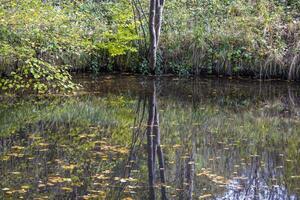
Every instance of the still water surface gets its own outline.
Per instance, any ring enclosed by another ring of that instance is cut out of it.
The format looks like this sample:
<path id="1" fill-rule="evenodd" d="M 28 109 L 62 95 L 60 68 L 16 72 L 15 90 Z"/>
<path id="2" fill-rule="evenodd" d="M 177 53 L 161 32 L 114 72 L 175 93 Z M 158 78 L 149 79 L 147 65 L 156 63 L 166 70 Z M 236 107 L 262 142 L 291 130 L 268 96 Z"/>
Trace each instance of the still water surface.
<path id="1" fill-rule="evenodd" d="M 0 199 L 149 199 L 154 197 L 161 200 L 164 196 L 168 199 L 279 199 L 300 199 L 300 89 L 297 84 L 282 82 L 255 82 L 247 80 L 233 80 L 204 78 L 194 79 L 180 79 L 172 77 L 162 77 L 158 79 L 132 76 L 102 76 L 95 78 L 81 75 L 76 77 L 76 81 L 82 84 L 83 88 L 74 95 L 43 97 L 30 96 L 20 99 L 2 99 L 0 105 Z M 160 137 L 154 140 L 161 151 L 153 150 L 155 157 L 149 160 L 149 139 L 147 131 L 148 114 L 154 99 L 156 105 L 159 121 Z M 150 167 L 153 173 L 151 177 L 148 173 Z M 159 161 L 163 159 L 163 166 Z M 152 182 L 154 189 L 150 188 Z"/>

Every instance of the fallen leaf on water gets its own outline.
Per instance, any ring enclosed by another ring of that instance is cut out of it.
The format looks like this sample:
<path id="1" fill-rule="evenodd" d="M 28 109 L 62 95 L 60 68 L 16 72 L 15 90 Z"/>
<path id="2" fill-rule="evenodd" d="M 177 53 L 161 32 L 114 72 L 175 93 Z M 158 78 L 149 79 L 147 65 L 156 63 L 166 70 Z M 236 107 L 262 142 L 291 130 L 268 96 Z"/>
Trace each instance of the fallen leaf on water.
<path id="1" fill-rule="evenodd" d="M 45 152 L 49 150 L 50 149 L 46 148 L 45 149 L 41 149 L 38 151 L 42 152 Z"/>
<path id="2" fill-rule="evenodd" d="M 200 173 L 196 174 L 196 176 L 199 176 L 206 175 L 206 173 Z"/>
<path id="3" fill-rule="evenodd" d="M 12 173 L 10 174 L 17 175 L 21 174 L 21 172 L 10 172 Z"/>
<path id="4" fill-rule="evenodd" d="M 111 172 L 111 170 L 106 170 L 102 172 L 105 174 L 110 174 Z"/>
<path id="5" fill-rule="evenodd" d="M 10 156 L 4 156 L 0 159 L 3 161 L 5 161 L 9 160 Z"/>
<path id="6" fill-rule="evenodd" d="M 62 168 L 66 170 L 72 170 L 77 166 L 75 164 L 71 164 L 69 165 L 63 165 Z"/>
<path id="7" fill-rule="evenodd" d="M 128 181 L 133 182 L 139 181 L 137 179 L 130 177 L 129 176 Z"/>
<path id="8" fill-rule="evenodd" d="M 127 181 L 128 180 L 121 178 L 123 179 L 120 179 L 121 184 L 122 183 L 126 183 Z"/>
<path id="9" fill-rule="evenodd" d="M 212 194 L 205 194 L 201 196 L 200 195 L 199 199 L 203 199 L 207 198 L 212 197 Z"/>
<path id="10" fill-rule="evenodd" d="M 20 187 L 23 189 L 29 189 L 31 187 L 28 185 L 24 185 Z"/>
<path id="11" fill-rule="evenodd" d="M 296 179 L 300 179 L 300 175 L 296 176 L 292 176 L 289 178 Z"/>
<path id="12" fill-rule="evenodd" d="M 20 189 L 22 190 L 17 190 L 15 191 L 21 194 L 23 194 L 27 192 L 25 189 Z"/>
<path id="13" fill-rule="evenodd" d="M 178 144 L 176 144 L 172 146 L 174 147 L 172 148 L 178 148 L 182 146 Z"/>
<path id="14" fill-rule="evenodd" d="M 26 147 L 18 146 L 13 146 L 11 147 L 12 149 L 21 150 L 25 148 Z"/>
<path id="15" fill-rule="evenodd" d="M 45 187 L 47 185 L 43 184 L 38 184 L 39 189 L 41 187 Z"/>
<path id="16" fill-rule="evenodd" d="M 50 145 L 48 143 L 44 143 L 40 142 L 42 143 L 38 143 L 38 146 L 45 147 Z"/>
<path id="17" fill-rule="evenodd" d="M 62 187 L 61 189 L 65 191 L 72 191 L 72 188 L 66 187 Z"/>

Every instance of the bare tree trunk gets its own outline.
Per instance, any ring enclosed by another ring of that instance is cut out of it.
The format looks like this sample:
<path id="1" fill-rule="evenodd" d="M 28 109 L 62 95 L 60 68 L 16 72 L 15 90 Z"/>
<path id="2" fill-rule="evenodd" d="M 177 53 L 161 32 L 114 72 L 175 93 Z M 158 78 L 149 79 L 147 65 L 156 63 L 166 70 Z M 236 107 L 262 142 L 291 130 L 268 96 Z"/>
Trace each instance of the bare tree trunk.
<path id="1" fill-rule="evenodd" d="M 150 38 L 149 58 L 149 65 L 151 73 L 155 74 L 157 55 L 156 57 L 159 41 L 160 33 L 162 21 L 162 13 L 164 4 L 164 0 L 150 0 L 149 28 Z"/>
<path id="2" fill-rule="evenodd" d="M 157 3 L 156 7 L 155 24 L 156 40 L 156 46 L 158 47 L 160 35 L 162 22 L 162 16 L 163 10 L 164 0 L 157 0 L 156 5 Z"/>
<path id="3" fill-rule="evenodd" d="M 150 4 L 149 21 L 149 26 L 150 40 L 149 57 L 149 65 L 151 73 L 153 73 L 155 72 L 156 60 L 156 50 L 157 52 L 156 39 L 155 22 L 156 8 L 155 10 L 157 0 L 150 0 Z"/>

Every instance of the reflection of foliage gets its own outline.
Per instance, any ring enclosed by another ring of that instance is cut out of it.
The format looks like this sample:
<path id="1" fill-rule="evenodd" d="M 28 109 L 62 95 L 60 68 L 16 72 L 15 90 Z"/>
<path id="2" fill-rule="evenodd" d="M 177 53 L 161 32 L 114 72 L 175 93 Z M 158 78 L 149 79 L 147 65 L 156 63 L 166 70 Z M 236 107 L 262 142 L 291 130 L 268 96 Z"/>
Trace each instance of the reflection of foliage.
<path id="1" fill-rule="evenodd" d="M 248 108 L 240 112 L 234 112 L 227 109 L 230 107 L 222 107 L 204 104 L 195 109 L 185 105 L 180 106 L 175 102 L 169 102 L 162 113 L 161 119 L 163 143 L 165 146 L 165 153 L 169 162 L 169 168 L 177 166 L 183 166 L 192 154 L 198 155 L 195 159 L 196 172 L 197 176 L 196 180 L 196 184 L 205 184 L 200 187 L 212 187 L 210 191 L 212 194 L 221 193 L 220 189 L 231 182 L 228 180 L 239 177 L 242 180 L 250 181 L 250 175 L 245 177 L 252 170 L 245 168 L 248 165 L 255 167 L 254 158 L 259 158 L 260 162 L 259 167 L 259 171 L 267 170 L 261 173 L 273 173 L 273 176 L 261 175 L 258 178 L 269 180 L 266 186 L 271 190 L 274 184 L 271 180 L 275 176 L 279 187 L 286 187 L 287 191 L 297 192 L 298 178 L 299 170 L 297 166 L 299 158 L 296 148 L 299 144 L 299 135 L 298 131 L 300 127 L 299 121 L 294 117 L 286 118 L 280 114 L 281 110 L 279 110 L 271 116 L 265 115 L 273 105 L 266 106 L 262 105 L 261 109 L 253 108 Z M 168 182 L 177 182 L 174 176 Z M 193 150 L 193 145 L 201 149 Z M 283 172 L 285 177 L 281 177 Z M 278 105 L 277 101 L 274 105 Z M 282 173 L 279 169 L 283 169 Z M 180 187 L 180 183 L 176 187 Z"/>
<path id="2" fill-rule="evenodd" d="M 0 146 L 0 163 L 4 170 L 1 174 L 0 197 L 14 197 L 21 196 L 28 197 L 71 198 L 80 196 L 84 198 L 99 198 L 116 199 L 120 193 L 121 197 L 128 197 L 147 198 L 147 163 L 146 152 L 143 145 L 147 142 L 142 140 L 130 165 L 125 162 L 128 158 L 129 149 L 132 131 L 134 118 L 133 110 L 137 101 L 130 97 L 110 95 L 106 97 L 87 96 L 59 97 L 50 97 L 46 99 L 24 101 L 15 99 L 13 103 L 7 102 L 0 104 L 0 127 L 2 146 Z M 165 169 L 166 173 L 168 194 L 174 198 L 186 192 L 189 181 L 189 166 L 195 166 L 194 186 L 194 197 L 204 197 L 221 195 L 227 190 L 226 185 L 237 189 L 239 185 L 231 185 L 233 180 L 243 181 L 247 187 L 254 178 L 252 167 L 259 172 L 257 176 L 266 180 L 265 188 L 272 188 L 275 184 L 287 189 L 291 193 L 298 194 L 297 188 L 299 184 L 299 134 L 300 124 L 295 114 L 288 117 L 283 112 L 286 106 L 282 102 L 273 100 L 252 104 L 252 100 L 247 99 L 250 103 L 245 103 L 235 96 L 220 101 L 215 95 L 208 97 L 209 101 L 194 105 L 164 97 L 159 100 L 161 133 L 166 163 Z M 130 177 L 123 177 L 123 170 L 129 166 L 133 166 Z"/>
<path id="3" fill-rule="evenodd" d="M 129 123 L 131 113 L 127 106 L 111 107 L 117 104 L 119 105 L 124 104 L 124 99 L 111 97 L 107 99 L 105 98 L 98 101 L 92 98 L 86 97 L 84 102 L 78 102 L 78 98 L 55 98 L 55 97 L 47 100 L 35 102 L 33 100 L 9 103 L 7 104 L 1 104 L 1 133 L 3 137 L 19 131 L 23 128 L 30 126 L 39 125 L 38 123 L 46 123 L 63 124 L 67 123 L 70 125 L 85 127 L 96 125 L 100 125 L 106 127 L 117 126 L 122 120 L 122 123 Z"/>
<path id="4" fill-rule="evenodd" d="M 51 98 L 32 103 L 33 102 L 24 101 L 5 104 L 1 104 L 1 114 L 4 118 L 1 121 L 1 140 L 5 142 L 9 138 L 15 135 L 22 135 L 22 139 L 15 139 L 14 144 L 5 150 L 1 148 L 0 161 L 1 165 L 10 170 L 0 175 L 2 180 L 0 187 L 5 189 L 0 192 L 0 196 L 5 194 L 6 197 L 16 198 L 22 196 L 28 198 L 40 197 L 59 198 L 71 198 L 76 190 L 76 196 L 80 195 L 85 198 L 105 197 L 110 191 L 109 185 L 125 182 L 136 181 L 132 179 L 125 179 L 119 178 L 112 170 L 121 163 L 128 151 L 126 139 L 130 137 L 130 130 L 128 124 L 131 123 L 130 112 L 132 103 L 124 105 L 124 97 L 117 98 L 112 96 L 101 100 L 89 97 L 67 98 Z M 11 165 L 11 161 L 18 162 L 18 165 Z M 40 190 L 39 194 L 35 193 L 35 187 Z M 10 109 L 9 115 L 2 114 Z M 119 107 L 111 107 L 116 104 L 123 105 Z M 32 174 L 36 174 L 37 180 Z M 60 191 L 59 193 L 53 191 Z"/>

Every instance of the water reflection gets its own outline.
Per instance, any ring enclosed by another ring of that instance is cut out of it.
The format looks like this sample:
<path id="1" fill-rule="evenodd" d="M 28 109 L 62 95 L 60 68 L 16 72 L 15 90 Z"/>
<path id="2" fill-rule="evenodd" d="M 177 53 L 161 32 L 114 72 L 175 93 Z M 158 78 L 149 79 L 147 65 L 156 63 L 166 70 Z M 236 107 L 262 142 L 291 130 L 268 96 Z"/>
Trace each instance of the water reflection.
<path id="1" fill-rule="evenodd" d="M 0 104 L 0 184 L 0 199 L 129 199 L 298 199 L 300 191 L 300 152 L 299 89 L 291 84 L 279 83 L 254 83 L 223 80 L 197 79 L 177 79 L 170 77 L 157 79 L 126 76 L 109 76 L 94 80 L 84 78 L 87 89 L 72 97 L 50 97 L 42 99 L 10 100 Z"/>
<path id="2" fill-rule="evenodd" d="M 161 199 L 167 199 L 166 190 L 165 167 L 164 160 L 163 151 L 161 147 L 161 141 L 159 122 L 159 117 L 158 104 L 156 95 L 156 84 L 154 79 L 151 84 L 152 88 L 152 93 L 149 97 L 148 121 L 147 126 L 147 141 L 148 163 L 148 167 L 149 189 L 149 196 L 151 199 L 155 199 L 155 192 L 154 188 L 156 180 L 156 174 L 155 170 L 156 166 L 156 159 L 158 160 L 158 164 L 160 180 L 161 194 Z"/>

